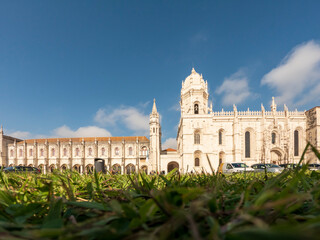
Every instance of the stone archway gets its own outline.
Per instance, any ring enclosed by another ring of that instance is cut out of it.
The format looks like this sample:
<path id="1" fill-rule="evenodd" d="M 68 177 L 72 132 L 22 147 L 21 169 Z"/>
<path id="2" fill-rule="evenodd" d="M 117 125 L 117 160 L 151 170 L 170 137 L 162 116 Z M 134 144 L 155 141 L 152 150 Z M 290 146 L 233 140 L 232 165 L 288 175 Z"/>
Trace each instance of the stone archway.
<path id="1" fill-rule="evenodd" d="M 219 151 L 219 167 L 221 164 L 222 163 L 226 162 L 225 161 L 225 154 L 222 150 L 220 153 Z"/>
<path id="2" fill-rule="evenodd" d="M 135 173 L 135 166 L 132 164 L 128 164 L 126 167 L 126 174 L 130 174 Z"/>
<path id="3" fill-rule="evenodd" d="M 55 169 L 56 168 L 54 164 L 52 164 L 50 165 L 48 170 L 50 170 L 47 172 L 53 173 Z"/>
<path id="4" fill-rule="evenodd" d="M 112 174 L 121 174 L 121 166 L 119 164 L 115 164 L 113 165 L 111 170 Z"/>
<path id="5" fill-rule="evenodd" d="M 277 164 L 281 164 L 284 160 L 284 153 L 281 149 L 277 148 L 273 148 L 272 150 L 271 148 L 270 155 L 270 163 Z"/>
<path id="6" fill-rule="evenodd" d="M 87 174 L 89 174 L 93 173 L 94 169 L 94 168 L 92 164 L 88 164 L 85 168 Z"/>
<path id="7" fill-rule="evenodd" d="M 62 170 L 60 171 L 66 171 L 68 168 L 69 167 L 65 164 L 63 164 L 60 169 Z"/>
<path id="8" fill-rule="evenodd" d="M 167 171 L 168 173 L 172 171 L 174 169 L 180 170 L 179 169 L 179 164 L 178 163 L 173 161 L 173 162 L 168 163 L 167 167 Z"/>
<path id="9" fill-rule="evenodd" d="M 73 167 L 73 170 L 78 172 L 79 174 L 81 172 L 81 168 L 79 164 L 75 164 Z"/>
<path id="10" fill-rule="evenodd" d="M 146 172 L 144 173 L 148 174 L 148 167 L 145 165 L 143 165 L 140 170 L 142 172 Z"/>

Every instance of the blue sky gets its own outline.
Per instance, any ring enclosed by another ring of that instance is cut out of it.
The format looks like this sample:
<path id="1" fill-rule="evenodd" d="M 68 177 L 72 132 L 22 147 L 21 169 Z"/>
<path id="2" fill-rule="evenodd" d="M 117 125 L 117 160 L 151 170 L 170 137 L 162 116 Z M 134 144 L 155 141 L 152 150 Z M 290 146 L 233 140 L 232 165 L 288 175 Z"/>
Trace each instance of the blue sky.
<path id="1" fill-rule="evenodd" d="M 0 122 L 4 127 L 6 134 L 24 138 L 52 137 L 148 135 L 148 120 L 154 97 L 161 115 L 163 141 L 173 144 L 180 115 L 177 110 L 180 96 L 181 83 L 190 73 L 193 66 L 208 82 L 214 111 L 231 110 L 234 102 L 239 110 L 259 110 L 262 102 L 268 110 L 271 98 L 275 96 L 280 110 L 285 102 L 290 109 L 306 110 L 320 104 L 320 23 L 320 1 L 132 1 L 3 1 L 0 5 Z"/>

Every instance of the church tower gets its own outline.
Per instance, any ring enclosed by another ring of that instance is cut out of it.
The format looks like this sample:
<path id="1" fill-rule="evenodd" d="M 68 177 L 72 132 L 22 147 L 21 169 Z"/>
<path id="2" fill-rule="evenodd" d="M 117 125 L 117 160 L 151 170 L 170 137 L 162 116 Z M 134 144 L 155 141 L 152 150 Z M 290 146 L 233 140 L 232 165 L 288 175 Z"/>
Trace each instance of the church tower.
<path id="1" fill-rule="evenodd" d="M 181 116 L 185 115 L 198 114 L 208 114 L 208 96 L 209 98 L 208 89 L 208 85 L 206 80 L 205 82 L 201 74 L 197 73 L 193 67 L 191 73 L 182 83 L 181 96 L 180 104 L 181 108 Z"/>
<path id="2" fill-rule="evenodd" d="M 149 123 L 150 127 L 150 148 L 149 161 L 149 165 L 150 169 L 156 171 L 156 172 L 160 172 L 160 161 L 161 141 L 161 134 L 160 117 L 159 113 L 157 111 L 156 104 L 154 99 L 152 111 L 150 115 L 150 119 Z"/>

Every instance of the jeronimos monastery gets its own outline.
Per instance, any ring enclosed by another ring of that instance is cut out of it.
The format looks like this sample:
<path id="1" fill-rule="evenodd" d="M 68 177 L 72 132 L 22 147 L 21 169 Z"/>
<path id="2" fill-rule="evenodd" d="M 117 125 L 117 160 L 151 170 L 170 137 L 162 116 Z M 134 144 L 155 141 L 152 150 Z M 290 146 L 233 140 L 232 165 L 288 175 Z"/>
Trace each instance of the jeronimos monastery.
<path id="1" fill-rule="evenodd" d="M 212 106 L 208 106 L 208 84 L 199 73 L 192 69 L 191 74 L 182 82 L 180 106 L 181 114 L 177 135 L 177 148 L 161 150 L 161 132 L 160 117 L 154 101 L 149 123 L 150 127 L 150 137 L 140 136 L 118 137 L 100 137 L 33 139 L 24 140 L 5 135 L 2 126 L 0 132 L 0 166 L 33 166 L 41 168 L 44 173 L 53 171 L 55 169 L 74 169 L 81 173 L 93 171 L 95 158 L 105 159 L 105 168 L 109 171 L 126 174 L 142 170 L 147 173 L 154 172 L 168 172 L 177 167 L 181 173 L 192 172 L 211 172 L 212 167 L 216 171 L 221 162 L 242 162 L 250 165 L 261 162 L 272 163 L 298 163 L 308 141 L 320 150 L 320 107 L 315 107 L 307 111 L 290 111 L 285 104 L 283 111 L 278 111 L 274 98 L 268 111 L 261 103 L 261 111 L 238 111 L 237 107 L 233 105 L 233 111 L 213 111 Z M 307 151 L 305 161 L 317 161 L 313 152 Z"/>

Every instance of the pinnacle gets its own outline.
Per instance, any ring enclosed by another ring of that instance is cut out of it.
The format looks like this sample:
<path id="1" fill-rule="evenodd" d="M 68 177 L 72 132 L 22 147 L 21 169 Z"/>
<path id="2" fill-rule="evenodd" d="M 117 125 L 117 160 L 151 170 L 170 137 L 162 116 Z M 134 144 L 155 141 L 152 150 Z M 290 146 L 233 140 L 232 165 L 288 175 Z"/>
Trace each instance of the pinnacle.
<path id="1" fill-rule="evenodd" d="M 154 99 L 152 111 L 152 113 L 157 113 L 156 102 L 155 104 L 155 99 Z"/>

